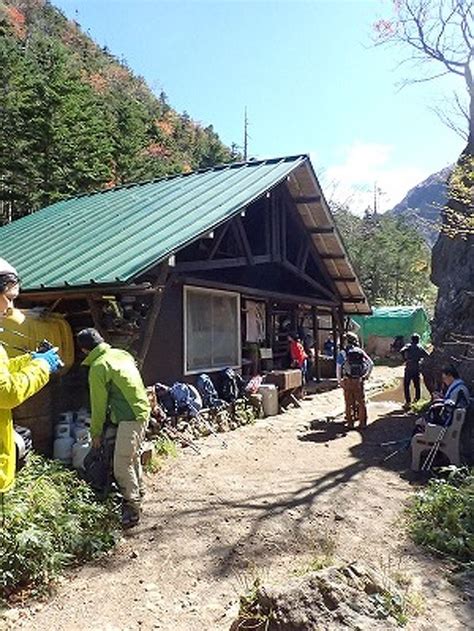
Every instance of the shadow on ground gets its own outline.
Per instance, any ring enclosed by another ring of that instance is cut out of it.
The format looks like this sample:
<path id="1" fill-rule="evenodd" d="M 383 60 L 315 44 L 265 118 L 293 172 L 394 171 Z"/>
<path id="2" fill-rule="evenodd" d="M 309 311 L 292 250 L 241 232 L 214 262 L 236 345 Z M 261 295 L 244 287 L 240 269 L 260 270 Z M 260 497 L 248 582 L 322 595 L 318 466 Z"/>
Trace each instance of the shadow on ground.
<path id="1" fill-rule="evenodd" d="M 176 535 L 177 530 L 195 533 L 213 542 L 208 547 L 207 554 L 216 576 L 225 576 L 248 567 L 249 559 L 256 565 L 263 559 L 285 553 L 293 554 L 308 548 L 308 539 L 317 539 L 318 517 L 332 525 L 338 519 L 337 506 L 341 499 L 330 495 L 340 486 L 342 493 L 351 493 L 354 488 L 348 484 L 369 468 L 384 468 L 399 472 L 408 466 L 408 451 L 402 452 L 384 463 L 383 459 L 398 446 L 382 448 L 379 443 L 398 440 L 410 435 L 413 427 L 413 418 L 393 411 L 372 421 L 361 435 L 361 442 L 348 448 L 354 460 L 345 466 L 322 472 L 318 475 L 290 479 L 285 477 L 275 481 L 274 492 L 255 493 L 246 497 L 229 498 L 206 494 L 186 500 L 186 507 L 180 510 L 178 501 L 172 510 L 163 503 L 154 506 L 154 519 L 156 523 L 151 528 L 161 543 Z M 310 424 L 311 429 L 298 437 L 301 442 L 327 443 L 342 438 L 346 432 L 342 421 L 325 421 L 313 420 Z M 235 529 L 226 528 L 229 521 L 243 523 L 236 539 Z M 317 470 L 317 461 L 323 454 L 320 447 L 314 461 Z M 216 529 L 215 524 L 221 519 L 221 527 Z M 166 525 L 163 529 L 160 523 L 161 519 Z"/>

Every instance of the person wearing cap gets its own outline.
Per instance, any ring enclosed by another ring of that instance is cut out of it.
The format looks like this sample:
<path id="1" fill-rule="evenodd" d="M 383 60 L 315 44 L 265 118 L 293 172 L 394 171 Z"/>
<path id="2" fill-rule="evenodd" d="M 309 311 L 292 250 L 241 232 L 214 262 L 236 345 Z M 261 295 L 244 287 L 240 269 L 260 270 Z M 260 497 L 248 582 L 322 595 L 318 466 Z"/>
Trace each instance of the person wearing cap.
<path id="1" fill-rule="evenodd" d="M 143 484 L 141 460 L 141 450 L 146 428 L 150 417 L 150 405 L 146 389 L 132 355 L 123 350 L 113 348 L 107 343 L 96 329 L 88 328 L 77 333 L 77 344 L 86 356 L 83 365 L 89 368 L 89 385 L 91 409 L 91 424 L 90 428 L 93 446 L 98 449 L 102 444 L 105 427 L 108 420 L 117 427 L 117 431 L 113 459 L 113 472 L 122 497 L 122 526 L 127 529 L 139 523 Z"/>
<path id="2" fill-rule="evenodd" d="M 43 353 L 36 352 L 24 354 L 14 358 L 9 358 L 3 345 L 0 341 L 0 493 L 4 493 L 10 489 L 15 479 L 16 455 L 12 414 L 12 410 L 37 392 L 47 384 L 51 374 L 57 371 L 60 367 L 60 360 L 56 350 L 52 349 Z M 2 320 L 12 312 L 14 301 L 19 294 L 20 282 L 16 269 L 5 260 L 0 257 L 0 331 Z"/>
<path id="3" fill-rule="evenodd" d="M 364 382 L 369 377 L 373 367 L 373 362 L 366 352 L 360 347 L 358 338 L 355 333 L 347 332 L 343 339 L 344 345 L 342 350 L 338 353 L 336 364 L 336 374 L 338 385 L 343 388 L 345 405 L 345 418 L 349 428 L 353 428 L 357 420 L 361 429 L 365 428 L 367 424 L 367 411 L 365 399 Z"/>

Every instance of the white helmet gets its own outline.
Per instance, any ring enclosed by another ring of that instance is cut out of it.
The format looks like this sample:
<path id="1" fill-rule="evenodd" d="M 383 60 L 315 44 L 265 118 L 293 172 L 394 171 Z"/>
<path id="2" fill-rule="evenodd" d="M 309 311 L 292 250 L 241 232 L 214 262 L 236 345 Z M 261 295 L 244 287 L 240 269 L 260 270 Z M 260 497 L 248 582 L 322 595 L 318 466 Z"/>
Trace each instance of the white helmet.
<path id="1" fill-rule="evenodd" d="M 0 276 L 5 275 L 14 275 L 17 277 L 19 276 L 17 270 L 4 259 L 0 257 Z"/>

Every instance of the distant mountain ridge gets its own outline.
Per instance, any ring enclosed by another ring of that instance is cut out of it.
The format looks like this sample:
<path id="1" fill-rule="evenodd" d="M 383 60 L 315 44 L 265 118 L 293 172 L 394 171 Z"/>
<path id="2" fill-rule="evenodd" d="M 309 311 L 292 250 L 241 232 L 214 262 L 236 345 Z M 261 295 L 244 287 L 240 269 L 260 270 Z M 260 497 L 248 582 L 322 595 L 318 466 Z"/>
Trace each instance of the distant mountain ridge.
<path id="1" fill-rule="evenodd" d="M 446 182 L 453 169 L 453 164 L 431 175 L 413 188 L 407 193 L 403 200 L 386 213 L 390 216 L 402 217 L 410 224 L 415 226 L 428 244 L 432 247 L 436 240 L 439 232 L 440 216 L 441 208 L 446 204 L 447 198 L 447 193 Z"/>

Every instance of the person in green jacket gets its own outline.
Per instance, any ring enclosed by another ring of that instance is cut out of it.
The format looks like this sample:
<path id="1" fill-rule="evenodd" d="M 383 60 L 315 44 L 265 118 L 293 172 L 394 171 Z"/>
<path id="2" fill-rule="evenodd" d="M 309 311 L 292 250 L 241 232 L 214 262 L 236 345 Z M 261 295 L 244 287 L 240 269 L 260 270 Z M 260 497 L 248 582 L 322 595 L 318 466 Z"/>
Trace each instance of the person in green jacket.
<path id="1" fill-rule="evenodd" d="M 52 349 L 44 353 L 27 353 L 14 358 L 9 358 L 4 347 L 0 342 L 0 493 L 5 493 L 12 487 L 15 478 L 16 456 L 12 415 L 12 410 L 37 392 L 48 383 L 51 373 L 57 371 L 60 366 L 60 360 L 56 350 Z M 13 303 L 19 293 L 20 282 L 17 271 L 5 260 L 0 258 L 0 330 L 3 317 L 8 316 L 13 308 Z"/>
<path id="2" fill-rule="evenodd" d="M 77 336 L 78 345 L 87 357 L 82 363 L 89 368 L 89 385 L 91 409 L 91 439 L 94 447 L 101 447 L 106 420 L 117 426 L 117 432 L 113 460 L 114 476 L 123 498 L 122 509 L 122 525 L 126 528 L 134 526 L 139 523 L 142 488 L 141 450 L 146 428 L 150 417 L 150 407 L 145 387 L 133 357 L 126 351 L 113 348 L 107 343 L 96 329 L 88 328 L 79 332 Z"/>

